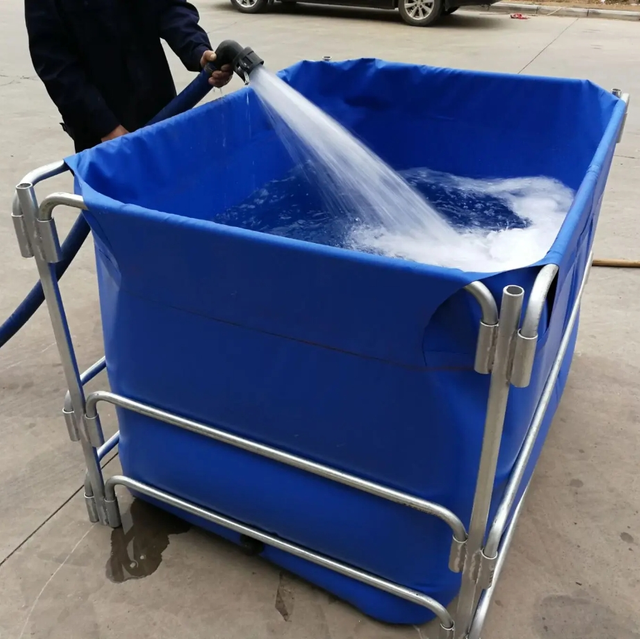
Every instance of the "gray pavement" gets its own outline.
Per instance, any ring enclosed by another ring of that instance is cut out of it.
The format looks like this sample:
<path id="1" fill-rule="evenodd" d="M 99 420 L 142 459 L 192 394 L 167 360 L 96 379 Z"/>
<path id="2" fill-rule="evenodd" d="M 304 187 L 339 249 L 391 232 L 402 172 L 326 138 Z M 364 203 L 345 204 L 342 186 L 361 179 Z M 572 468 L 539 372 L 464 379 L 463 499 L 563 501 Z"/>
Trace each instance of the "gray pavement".
<path id="1" fill-rule="evenodd" d="M 79 448 L 69 442 L 59 412 L 65 387 L 47 317 L 43 311 L 0 354 L 0 638 L 128 639 L 189 637 L 196 639 L 399 639 L 431 636 L 431 628 L 394 628 L 375 623 L 334 598 L 254 558 L 245 557 L 232 546 L 141 504 L 133 504 L 124 534 L 88 523 L 81 495 L 82 462 Z M 635 333 L 640 312 L 639 271 L 595 269 L 585 296 L 579 342 L 567 389 L 534 478 L 484 636 L 488 639 L 640 639 L 640 479 L 637 471 L 640 446 L 639 343 Z M 640 24 L 629 22 L 542 17 L 516 22 L 507 16 L 465 12 L 429 30 L 405 27 L 395 14 L 309 7 L 257 16 L 239 15 L 224 0 L 197 1 L 213 42 L 229 36 L 253 46 L 275 70 L 301 59 L 367 57 L 475 69 L 589 78 L 606 88 L 618 87 L 640 98 Z M 0 201 L 5 203 L 5 215 L 0 216 L 0 318 L 7 317 L 34 281 L 35 264 L 19 257 L 8 212 L 14 184 L 29 170 L 69 154 L 72 146 L 59 127 L 59 118 L 29 64 L 20 0 L 1 0 L 0 5 Z M 624 140 L 618 147 L 605 199 L 596 244 L 597 257 L 639 259 L 637 210 L 640 191 L 640 115 L 632 108 Z M 101 356 L 101 336 L 91 247 L 86 246 L 63 281 L 63 291 L 82 367 Z M 60 178 L 46 185 L 45 190 L 72 189 L 68 178 Z M 184 87 L 190 76 L 173 61 L 177 82 Z M 117 458 L 106 469 L 117 472 Z M 108 428 L 115 427 L 106 410 Z M 61 213 L 59 226 L 69 224 Z"/>

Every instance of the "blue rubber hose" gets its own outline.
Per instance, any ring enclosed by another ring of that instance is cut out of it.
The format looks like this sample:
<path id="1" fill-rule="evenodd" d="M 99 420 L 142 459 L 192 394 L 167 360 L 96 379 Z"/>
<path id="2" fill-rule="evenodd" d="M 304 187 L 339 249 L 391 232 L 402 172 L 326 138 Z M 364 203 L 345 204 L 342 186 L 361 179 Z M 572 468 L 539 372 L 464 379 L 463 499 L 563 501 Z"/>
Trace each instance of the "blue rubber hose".
<path id="1" fill-rule="evenodd" d="M 189 110 L 201 101 L 213 87 L 208 82 L 210 75 L 210 70 L 203 70 L 177 97 L 150 121 L 148 125 L 154 124 Z M 44 296 L 40 281 L 31 290 L 27 296 L 11 315 L 0 327 L 0 348 L 6 344 L 31 318 L 44 301 Z M 55 265 L 57 279 L 60 279 L 77 254 L 90 232 L 90 227 L 81 213 L 76 220 L 61 247 L 62 260 Z"/>
<path id="2" fill-rule="evenodd" d="M 210 72 L 205 69 L 179 94 L 163 109 L 149 121 L 148 125 L 152 125 L 187 111 L 200 102 L 209 92 L 213 87 L 209 84 Z"/>
<path id="3" fill-rule="evenodd" d="M 39 281 L 16 309 L 0 327 L 0 348 L 10 340 L 29 320 L 44 301 L 44 294 Z M 90 232 L 90 228 L 83 216 L 79 215 L 61 247 L 62 259 L 55 265 L 57 278 L 60 279 L 78 252 Z"/>

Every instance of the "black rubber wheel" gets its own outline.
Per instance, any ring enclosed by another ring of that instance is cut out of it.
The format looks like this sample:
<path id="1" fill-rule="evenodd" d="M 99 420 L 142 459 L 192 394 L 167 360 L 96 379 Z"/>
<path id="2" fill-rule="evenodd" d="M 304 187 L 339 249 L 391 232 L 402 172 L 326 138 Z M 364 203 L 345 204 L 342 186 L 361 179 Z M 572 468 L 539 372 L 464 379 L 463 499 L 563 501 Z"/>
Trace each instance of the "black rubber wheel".
<path id="1" fill-rule="evenodd" d="M 443 0 L 399 0 L 398 7 L 401 16 L 405 23 L 411 26 L 419 26 L 424 27 L 432 25 L 442 15 Z"/>
<path id="2" fill-rule="evenodd" d="M 269 3 L 268 0 L 231 0 L 231 4 L 241 13 L 254 14 L 262 12 L 267 8 Z"/>
<path id="3" fill-rule="evenodd" d="M 454 7 L 447 9 L 443 10 L 442 14 L 443 16 L 447 16 L 452 14 L 456 12 L 460 7 Z"/>

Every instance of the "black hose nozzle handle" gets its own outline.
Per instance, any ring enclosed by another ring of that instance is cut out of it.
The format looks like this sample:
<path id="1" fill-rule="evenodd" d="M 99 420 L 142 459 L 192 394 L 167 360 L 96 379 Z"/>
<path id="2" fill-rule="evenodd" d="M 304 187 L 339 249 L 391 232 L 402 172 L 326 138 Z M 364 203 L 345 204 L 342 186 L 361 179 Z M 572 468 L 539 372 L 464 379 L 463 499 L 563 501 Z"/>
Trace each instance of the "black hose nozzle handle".
<path id="1" fill-rule="evenodd" d="M 211 74 L 217 70 L 221 70 L 222 66 L 230 65 L 235 73 L 247 84 L 249 80 L 250 73 L 256 68 L 264 64 L 264 62 L 250 47 L 244 48 L 238 43 L 232 40 L 225 40 L 219 44 L 216 50 L 216 60 L 207 64 L 204 68 Z"/>

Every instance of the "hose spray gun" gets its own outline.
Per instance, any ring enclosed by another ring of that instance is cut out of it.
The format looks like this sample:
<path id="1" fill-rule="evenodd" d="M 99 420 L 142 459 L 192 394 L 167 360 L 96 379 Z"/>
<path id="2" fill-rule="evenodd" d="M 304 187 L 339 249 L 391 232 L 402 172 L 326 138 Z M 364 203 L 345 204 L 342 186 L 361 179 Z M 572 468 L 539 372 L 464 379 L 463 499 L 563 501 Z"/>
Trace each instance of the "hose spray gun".
<path id="1" fill-rule="evenodd" d="M 247 84 L 249 83 L 249 77 L 252 71 L 265 63 L 250 47 L 243 48 L 239 43 L 232 40 L 226 40 L 221 42 L 215 51 L 216 57 L 215 61 L 207 63 L 205 70 L 210 76 L 214 71 L 221 70 L 222 66 L 229 65 L 236 74 Z"/>

